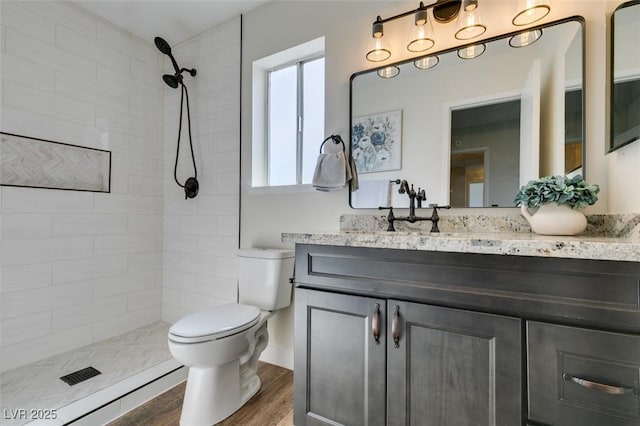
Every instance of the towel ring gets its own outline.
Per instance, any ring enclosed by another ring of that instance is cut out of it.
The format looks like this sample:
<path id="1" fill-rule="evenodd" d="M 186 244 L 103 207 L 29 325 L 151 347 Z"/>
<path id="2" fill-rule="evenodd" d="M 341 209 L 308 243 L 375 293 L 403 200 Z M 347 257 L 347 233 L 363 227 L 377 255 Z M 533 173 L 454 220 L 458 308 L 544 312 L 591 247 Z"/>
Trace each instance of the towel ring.
<path id="1" fill-rule="evenodd" d="M 324 140 L 320 146 L 319 152 L 322 154 L 323 147 L 326 142 L 330 140 L 332 140 L 334 144 L 338 144 L 341 143 L 344 151 L 346 150 L 345 144 L 340 135 L 331 135 Z"/>

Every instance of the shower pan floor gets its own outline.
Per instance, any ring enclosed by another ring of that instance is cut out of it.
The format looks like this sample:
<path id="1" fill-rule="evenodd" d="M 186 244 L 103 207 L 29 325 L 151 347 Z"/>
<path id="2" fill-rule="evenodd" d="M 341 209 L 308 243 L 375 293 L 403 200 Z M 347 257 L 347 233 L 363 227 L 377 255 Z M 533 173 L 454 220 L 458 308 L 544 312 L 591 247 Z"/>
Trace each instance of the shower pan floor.
<path id="1" fill-rule="evenodd" d="M 0 377 L 0 426 L 22 425 L 36 419 L 51 420 L 37 424 L 61 425 L 82 418 L 76 424 L 98 424 L 95 418 L 87 423 L 88 417 L 80 418 L 100 408 L 95 414 L 102 412 L 101 419 L 106 411 L 113 417 L 125 412 L 178 383 L 186 378 L 186 369 L 173 359 L 167 347 L 167 335 L 170 324 L 157 322 L 152 324 L 90 345 L 5 372 Z M 72 386 L 62 381 L 60 377 L 87 367 L 98 369 L 101 374 Z"/>

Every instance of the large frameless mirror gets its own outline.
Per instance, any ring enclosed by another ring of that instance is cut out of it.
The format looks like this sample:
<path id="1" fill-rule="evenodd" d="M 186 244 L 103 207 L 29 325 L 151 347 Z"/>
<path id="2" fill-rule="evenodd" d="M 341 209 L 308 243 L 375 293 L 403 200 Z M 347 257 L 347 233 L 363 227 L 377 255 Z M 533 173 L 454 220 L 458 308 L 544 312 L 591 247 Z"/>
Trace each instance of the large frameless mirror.
<path id="1" fill-rule="evenodd" d="M 610 117 L 611 137 L 611 151 L 640 139 L 640 4 L 640 0 L 634 0 L 622 4 L 614 12 L 612 16 L 612 57 L 611 62 L 612 66 L 611 105 Z"/>
<path id="2" fill-rule="evenodd" d="M 584 34 L 582 17 L 574 17 L 477 42 L 471 45 L 433 53 L 428 56 L 356 73 L 351 77 L 351 150 L 359 173 L 360 189 L 351 193 L 350 202 L 352 208 L 376 208 L 380 206 L 407 207 L 408 197 L 398 193 L 396 179 L 405 179 L 426 191 L 427 199 L 423 206 L 433 203 L 455 207 L 514 207 L 513 198 L 522 184 L 542 175 L 584 173 L 584 123 L 583 114 Z"/>

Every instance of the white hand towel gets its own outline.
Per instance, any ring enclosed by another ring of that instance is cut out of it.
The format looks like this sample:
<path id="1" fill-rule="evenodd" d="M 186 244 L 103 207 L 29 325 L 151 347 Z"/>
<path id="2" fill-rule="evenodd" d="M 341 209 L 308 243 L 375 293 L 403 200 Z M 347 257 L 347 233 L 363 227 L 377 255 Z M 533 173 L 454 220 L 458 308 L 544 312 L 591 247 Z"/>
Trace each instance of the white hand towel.
<path id="1" fill-rule="evenodd" d="M 334 191 L 343 188 L 347 182 L 346 169 L 346 162 L 343 150 L 338 152 L 323 153 L 319 155 L 311 184 L 318 190 L 325 191 Z"/>

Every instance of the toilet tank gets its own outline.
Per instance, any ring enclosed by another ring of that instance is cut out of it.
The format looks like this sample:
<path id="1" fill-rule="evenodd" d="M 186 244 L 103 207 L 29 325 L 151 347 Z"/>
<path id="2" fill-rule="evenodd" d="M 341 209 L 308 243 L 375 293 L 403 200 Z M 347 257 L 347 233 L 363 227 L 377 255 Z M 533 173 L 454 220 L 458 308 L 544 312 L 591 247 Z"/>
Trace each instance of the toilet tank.
<path id="1" fill-rule="evenodd" d="M 292 285 L 288 280 L 293 276 L 294 256 L 294 251 L 278 249 L 242 249 L 238 251 L 239 291 L 239 303 L 256 306 L 262 310 L 272 311 L 286 307 L 291 304 L 291 293 Z"/>

